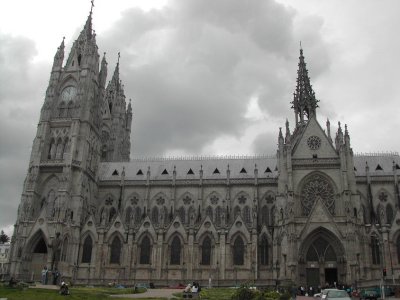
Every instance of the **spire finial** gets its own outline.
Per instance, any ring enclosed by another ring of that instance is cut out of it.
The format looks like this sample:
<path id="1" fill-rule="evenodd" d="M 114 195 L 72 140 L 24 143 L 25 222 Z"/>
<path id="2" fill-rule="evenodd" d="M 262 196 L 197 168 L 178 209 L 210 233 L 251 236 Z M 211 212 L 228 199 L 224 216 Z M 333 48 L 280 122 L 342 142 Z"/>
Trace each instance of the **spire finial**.
<path id="1" fill-rule="evenodd" d="M 118 59 L 117 64 L 119 64 L 120 58 L 120 52 L 118 52 Z"/>
<path id="2" fill-rule="evenodd" d="M 91 15 L 93 10 L 94 4 L 94 0 L 91 0 L 91 4 L 90 15 Z"/>

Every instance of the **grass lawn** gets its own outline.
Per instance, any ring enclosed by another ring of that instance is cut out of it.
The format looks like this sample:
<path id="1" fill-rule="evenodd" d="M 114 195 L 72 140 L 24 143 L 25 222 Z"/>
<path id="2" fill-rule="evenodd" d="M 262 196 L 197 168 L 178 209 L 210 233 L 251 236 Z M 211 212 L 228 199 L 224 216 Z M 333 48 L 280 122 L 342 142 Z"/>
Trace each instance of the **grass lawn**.
<path id="1" fill-rule="evenodd" d="M 58 290 L 42 289 L 29 288 L 25 289 L 13 288 L 9 288 L 4 286 L 0 286 L 0 298 L 6 298 L 9 300 L 49 300 L 68 299 L 73 300 L 77 299 L 92 300 L 115 299 L 130 299 L 128 298 L 110 298 L 110 295 L 117 294 L 122 294 L 133 293 L 133 289 L 124 289 L 108 288 L 106 287 L 102 288 L 76 287 L 70 288 L 70 295 L 66 296 L 60 295 L 58 294 Z"/>
<path id="2" fill-rule="evenodd" d="M 201 293 L 200 292 L 201 296 L 202 299 L 217 300 L 230 300 L 232 295 L 237 290 L 233 288 L 214 288 L 208 289 L 202 288 Z M 174 296 L 178 298 L 182 298 L 183 293 L 175 293 Z"/>

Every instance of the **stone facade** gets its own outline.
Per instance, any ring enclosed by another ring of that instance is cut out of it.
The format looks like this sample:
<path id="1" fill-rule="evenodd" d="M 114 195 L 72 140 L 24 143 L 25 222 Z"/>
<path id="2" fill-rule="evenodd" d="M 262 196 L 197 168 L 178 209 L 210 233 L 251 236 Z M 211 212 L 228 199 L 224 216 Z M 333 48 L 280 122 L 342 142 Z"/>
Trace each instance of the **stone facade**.
<path id="1" fill-rule="evenodd" d="M 398 173 L 400 162 L 399 154 L 353 155 L 347 126 L 340 126 L 332 139 L 329 120 L 323 130 L 317 119 L 318 101 L 311 86 L 302 50 L 300 54 L 297 84 L 292 104 L 295 116 L 294 129 L 290 129 L 287 120 L 284 132 L 279 129 L 277 155 L 246 157 L 195 157 L 176 159 L 130 159 L 131 104 L 126 105 L 123 87 L 119 77 L 119 60 L 110 83 L 106 87 L 107 63 L 104 56 L 100 62 L 90 14 L 64 65 L 64 40 L 56 53 L 32 151 L 12 241 L 11 254 L 11 274 L 17 278 L 38 280 L 43 266 L 58 268 L 65 278 L 81 283 L 100 284 L 114 281 L 126 283 L 145 282 L 166 285 L 195 280 L 205 283 L 211 278 L 214 285 L 230 285 L 250 280 L 262 285 L 290 284 L 319 285 L 336 282 L 363 285 L 377 284 L 381 277 L 383 268 L 387 268 L 388 279 L 398 280 L 400 273 L 400 230 Z"/>
<path id="2" fill-rule="evenodd" d="M 5 280 L 8 278 L 9 272 L 9 257 L 10 243 L 0 243 L 0 280 Z"/>

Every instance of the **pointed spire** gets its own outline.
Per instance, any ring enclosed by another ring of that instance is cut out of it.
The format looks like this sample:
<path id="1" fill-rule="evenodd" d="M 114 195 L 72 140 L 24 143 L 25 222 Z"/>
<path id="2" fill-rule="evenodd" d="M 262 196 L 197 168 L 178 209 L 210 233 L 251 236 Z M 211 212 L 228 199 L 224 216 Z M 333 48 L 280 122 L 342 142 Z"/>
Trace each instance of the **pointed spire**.
<path id="1" fill-rule="evenodd" d="M 61 68 L 64 58 L 64 51 L 65 47 L 64 40 L 65 42 L 65 37 L 63 37 L 63 39 L 60 45 L 57 49 L 57 51 L 54 57 L 53 68 L 54 71 L 54 68 Z"/>
<path id="2" fill-rule="evenodd" d="M 285 122 L 286 130 L 285 139 L 285 143 L 289 143 L 290 141 L 290 133 L 289 122 L 287 118 L 286 120 L 286 124 Z"/>
<path id="3" fill-rule="evenodd" d="M 332 142 L 330 127 L 330 122 L 328 118 L 327 117 L 326 125 L 327 129 L 327 133 L 328 139 Z"/>
<path id="4" fill-rule="evenodd" d="M 101 64 L 101 67 L 99 77 L 99 82 L 101 87 L 104 89 L 107 76 L 107 64 L 108 66 L 106 59 L 106 52 L 104 52 Z"/>
<path id="5" fill-rule="evenodd" d="M 315 94 L 312 88 L 308 74 L 308 72 L 303 54 L 303 50 L 300 42 L 300 54 L 297 75 L 297 82 L 293 100 L 291 103 L 296 115 L 296 119 L 297 123 L 303 123 L 307 120 L 304 117 L 308 119 L 316 115 L 316 108 L 318 107 L 317 103 L 320 101 L 315 98 Z"/>

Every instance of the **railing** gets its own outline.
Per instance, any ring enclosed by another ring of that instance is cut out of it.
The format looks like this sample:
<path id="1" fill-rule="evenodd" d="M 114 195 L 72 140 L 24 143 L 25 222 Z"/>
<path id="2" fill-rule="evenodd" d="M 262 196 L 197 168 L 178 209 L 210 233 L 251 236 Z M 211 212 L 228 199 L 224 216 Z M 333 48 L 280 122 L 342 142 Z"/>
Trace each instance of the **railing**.
<path id="1" fill-rule="evenodd" d="M 200 155 L 198 156 L 171 156 L 163 157 L 159 156 L 151 157 L 141 157 L 137 156 L 132 158 L 131 161 L 174 161 L 178 160 L 185 161 L 193 161 L 202 160 L 200 161 L 209 160 L 219 160 L 224 159 L 237 160 L 250 159 L 248 160 L 255 159 L 267 159 L 276 158 L 276 155 Z"/>

